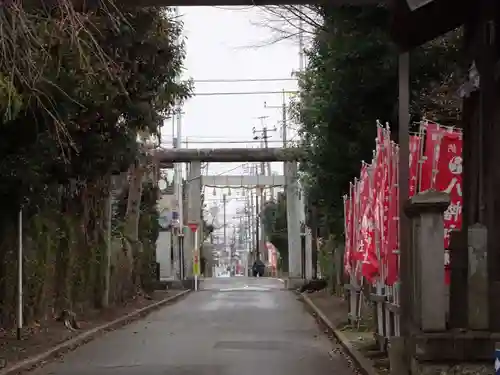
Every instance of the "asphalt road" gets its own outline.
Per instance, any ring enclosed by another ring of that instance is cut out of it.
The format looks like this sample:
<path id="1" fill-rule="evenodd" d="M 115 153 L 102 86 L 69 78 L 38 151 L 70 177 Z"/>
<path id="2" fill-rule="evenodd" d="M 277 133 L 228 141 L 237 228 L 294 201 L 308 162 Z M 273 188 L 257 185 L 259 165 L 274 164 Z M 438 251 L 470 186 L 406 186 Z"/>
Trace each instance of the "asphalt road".
<path id="1" fill-rule="evenodd" d="M 65 355 L 62 360 L 53 362 L 33 372 L 37 375 L 161 375 L 353 375 L 342 355 L 331 352 L 332 345 L 319 329 L 314 320 L 305 310 L 302 304 L 293 293 L 283 290 L 280 280 L 266 278 L 254 279 L 235 278 L 205 280 L 201 291 L 190 293 L 185 299 L 151 314 L 142 320 L 107 334 Z"/>

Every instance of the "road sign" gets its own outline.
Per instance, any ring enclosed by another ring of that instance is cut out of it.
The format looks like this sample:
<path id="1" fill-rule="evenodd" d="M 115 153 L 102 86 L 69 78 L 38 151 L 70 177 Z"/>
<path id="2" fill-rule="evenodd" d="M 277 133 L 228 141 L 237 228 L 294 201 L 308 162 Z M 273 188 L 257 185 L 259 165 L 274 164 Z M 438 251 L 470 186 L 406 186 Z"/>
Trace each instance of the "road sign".
<path id="1" fill-rule="evenodd" d="M 196 223 L 188 223 L 188 227 L 190 228 L 193 233 L 195 233 L 198 227 L 198 224 Z"/>
<path id="2" fill-rule="evenodd" d="M 195 276 L 199 276 L 200 275 L 200 271 L 199 258 L 198 254 L 195 253 L 193 257 L 193 273 Z"/>

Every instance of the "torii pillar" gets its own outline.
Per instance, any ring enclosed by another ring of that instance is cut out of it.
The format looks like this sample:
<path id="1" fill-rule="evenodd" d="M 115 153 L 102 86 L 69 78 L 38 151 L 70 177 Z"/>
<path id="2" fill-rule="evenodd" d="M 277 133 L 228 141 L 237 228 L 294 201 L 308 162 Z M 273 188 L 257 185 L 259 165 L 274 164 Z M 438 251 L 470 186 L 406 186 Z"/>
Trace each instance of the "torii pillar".
<path id="1" fill-rule="evenodd" d="M 184 251 L 184 262 L 185 272 L 184 274 L 186 279 L 193 279 L 193 261 L 195 246 L 195 235 L 198 235 L 198 248 L 202 247 L 201 246 L 203 236 L 202 231 L 203 231 L 202 212 L 202 207 L 201 196 L 202 192 L 201 179 L 201 161 L 191 161 L 189 171 L 187 182 L 187 215 L 185 215 L 186 220 L 185 224 L 196 223 L 198 227 L 197 233 L 196 234 L 189 230 L 185 230 Z"/>
<path id="2" fill-rule="evenodd" d="M 295 288 L 298 283 L 302 283 L 304 275 L 302 275 L 301 234 L 301 228 L 300 221 L 301 215 L 300 192 L 298 180 L 298 173 L 297 162 L 285 162 L 284 164 L 286 187 L 285 187 L 287 203 L 287 223 L 288 245 L 289 277 L 288 288 Z"/>

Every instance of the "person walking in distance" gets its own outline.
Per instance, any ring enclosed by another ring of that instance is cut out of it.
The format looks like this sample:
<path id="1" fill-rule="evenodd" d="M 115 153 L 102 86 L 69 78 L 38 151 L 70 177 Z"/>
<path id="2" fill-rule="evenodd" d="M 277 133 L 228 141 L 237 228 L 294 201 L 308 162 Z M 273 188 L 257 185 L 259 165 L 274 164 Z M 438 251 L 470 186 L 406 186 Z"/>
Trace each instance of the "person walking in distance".
<path id="1" fill-rule="evenodd" d="M 252 268 L 252 273 L 253 277 L 263 277 L 265 272 L 265 265 L 261 259 L 259 258 L 254 261 Z"/>

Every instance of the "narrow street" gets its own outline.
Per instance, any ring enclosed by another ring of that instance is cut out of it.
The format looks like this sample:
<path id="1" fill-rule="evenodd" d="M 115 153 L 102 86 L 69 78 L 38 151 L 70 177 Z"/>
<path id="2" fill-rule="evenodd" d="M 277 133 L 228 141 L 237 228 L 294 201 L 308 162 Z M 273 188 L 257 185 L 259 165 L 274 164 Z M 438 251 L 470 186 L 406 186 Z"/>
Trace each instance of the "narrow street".
<path id="1" fill-rule="evenodd" d="M 93 375 L 97 374 L 166 375 L 300 375 L 304 374 L 327 375 L 353 375 L 342 355 L 331 353 L 332 345 L 317 326 L 314 320 L 293 293 L 283 290 L 282 281 L 274 279 L 221 278 L 205 280 L 201 291 L 192 293 L 179 302 L 155 312 L 144 319 L 116 331 L 111 332 L 67 354 L 62 358 L 33 372 L 37 375 Z"/>

